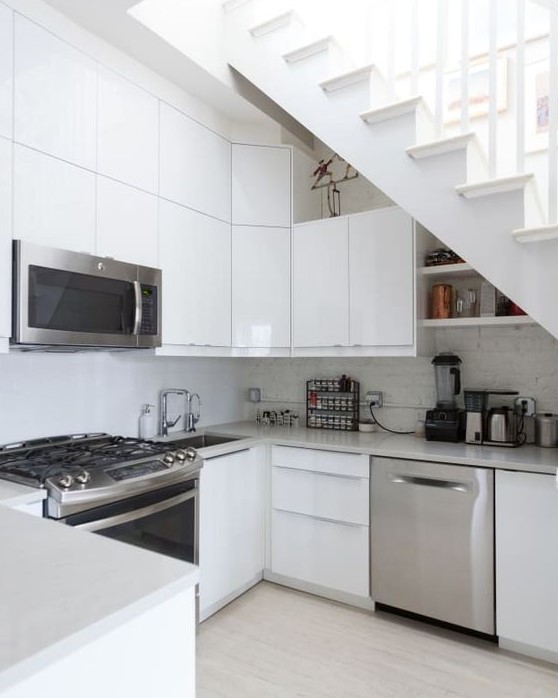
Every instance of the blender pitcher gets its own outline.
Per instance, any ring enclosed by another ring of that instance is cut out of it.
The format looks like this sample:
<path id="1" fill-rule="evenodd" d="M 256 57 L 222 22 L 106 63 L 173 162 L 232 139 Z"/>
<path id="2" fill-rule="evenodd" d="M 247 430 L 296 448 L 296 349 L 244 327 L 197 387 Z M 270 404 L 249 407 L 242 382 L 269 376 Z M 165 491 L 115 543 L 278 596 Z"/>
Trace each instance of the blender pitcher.
<path id="1" fill-rule="evenodd" d="M 449 353 L 441 353 L 432 360 L 435 370 L 436 396 L 437 396 L 436 407 L 444 409 L 456 409 L 456 397 L 461 391 L 460 369 L 461 359 L 456 355 Z"/>

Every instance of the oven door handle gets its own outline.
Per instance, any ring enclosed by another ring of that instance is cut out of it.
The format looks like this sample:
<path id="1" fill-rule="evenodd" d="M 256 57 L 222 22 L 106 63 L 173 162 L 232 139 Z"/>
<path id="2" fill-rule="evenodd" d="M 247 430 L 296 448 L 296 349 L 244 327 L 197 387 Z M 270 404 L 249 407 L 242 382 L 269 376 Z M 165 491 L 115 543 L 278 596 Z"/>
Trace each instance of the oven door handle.
<path id="1" fill-rule="evenodd" d="M 140 509 L 135 509 L 128 512 L 103 519 L 76 525 L 74 528 L 90 531 L 97 531 L 145 518 L 150 515 L 164 511 L 189 500 L 195 497 L 197 493 L 196 489 L 190 491 Z"/>

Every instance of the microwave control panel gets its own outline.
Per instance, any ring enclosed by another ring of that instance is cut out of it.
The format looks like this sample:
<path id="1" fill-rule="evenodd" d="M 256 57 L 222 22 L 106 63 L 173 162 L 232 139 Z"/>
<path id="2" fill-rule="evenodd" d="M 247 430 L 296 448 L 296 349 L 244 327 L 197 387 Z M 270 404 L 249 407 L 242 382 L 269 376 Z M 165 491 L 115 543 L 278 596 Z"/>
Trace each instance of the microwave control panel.
<path id="1" fill-rule="evenodd" d="M 158 300 L 157 295 L 158 291 L 157 287 L 145 284 L 141 284 L 142 304 L 142 318 L 140 334 L 145 335 L 157 335 L 158 331 Z"/>

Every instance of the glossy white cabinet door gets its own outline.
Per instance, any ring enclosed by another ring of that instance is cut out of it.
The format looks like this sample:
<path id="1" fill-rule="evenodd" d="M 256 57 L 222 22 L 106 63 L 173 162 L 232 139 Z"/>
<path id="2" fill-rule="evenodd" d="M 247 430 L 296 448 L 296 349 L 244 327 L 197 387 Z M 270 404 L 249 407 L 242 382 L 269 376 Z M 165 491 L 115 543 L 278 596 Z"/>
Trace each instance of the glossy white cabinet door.
<path id="1" fill-rule="evenodd" d="M 9 8 L 0 3 L 0 136 L 4 136 L 12 139 L 13 121 L 13 20 L 14 14 Z"/>
<path id="2" fill-rule="evenodd" d="M 76 164 L 92 169 L 96 167 L 96 115 L 97 65 L 93 60 L 38 25 L 16 13 L 15 22 L 15 44 L 14 127 L 14 140 Z"/>
<path id="3" fill-rule="evenodd" d="M 98 175 L 97 180 L 97 254 L 141 265 L 156 267 L 158 263 L 158 197 Z"/>
<path id="4" fill-rule="evenodd" d="M 95 252 L 95 174 L 44 154 L 16 144 L 14 148 L 14 181 L 13 236 L 36 243 L 76 251 Z"/>
<path id="5" fill-rule="evenodd" d="M 549 475 L 496 471 L 496 595 L 497 603 L 496 616 L 497 634 L 502 638 L 558 655 L 558 605 L 556 601 L 558 586 L 558 545 L 555 538 L 558 527 L 558 491 L 555 477 Z"/>
<path id="6" fill-rule="evenodd" d="M 163 344 L 226 346 L 231 346 L 231 229 L 229 224 L 161 199 L 159 225 L 159 260 L 163 275 Z"/>
<path id="7" fill-rule="evenodd" d="M 158 193 L 159 102 L 155 97 L 104 67 L 99 67 L 98 113 L 98 172 L 152 193 Z"/>
<path id="8" fill-rule="evenodd" d="M 400 208 L 393 207 L 349 216 L 350 341 L 351 345 L 376 346 L 391 346 L 412 345 L 414 340 L 414 263 L 412 218 Z"/>
<path id="9" fill-rule="evenodd" d="M 233 347 L 290 347 L 290 228 L 240 226 L 232 226 L 232 287 Z"/>
<path id="10" fill-rule="evenodd" d="M 233 144 L 232 149 L 232 223 L 242 225 L 264 225 L 286 227 L 291 226 L 291 149 L 286 147 L 277 147 L 253 145 Z"/>
<path id="11" fill-rule="evenodd" d="M 369 526 L 330 522 L 301 514 L 272 510 L 271 551 L 271 569 L 274 573 L 334 590 L 365 597 L 369 596 L 368 569 L 369 551 Z"/>
<path id="12" fill-rule="evenodd" d="M 333 218 L 294 226 L 294 347 L 317 347 L 348 346 L 349 340 L 348 223 L 346 218 Z"/>
<path id="13" fill-rule="evenodd" d="M 165 198 L 226 221 L 231 221 L 231 144 L 227 140 L 166 104 L 161 103 L 160 122 L 160 195 Z"/>
<path id="14" fill-rule="evenodd" d="M 8 338 L 11 334 L 11 265 L 12 211 L 12 142 L 0 136 L 0 337 Z"/>
<path id="15" fill-rule="evenodd" d="M 263 450 L 256 448 L 214 458 L 206 459 L 201 473 L 200 490 L 200 613 L 202 620 L 261 578 L 264 565 L 264 491 L 265 478 Z"/>

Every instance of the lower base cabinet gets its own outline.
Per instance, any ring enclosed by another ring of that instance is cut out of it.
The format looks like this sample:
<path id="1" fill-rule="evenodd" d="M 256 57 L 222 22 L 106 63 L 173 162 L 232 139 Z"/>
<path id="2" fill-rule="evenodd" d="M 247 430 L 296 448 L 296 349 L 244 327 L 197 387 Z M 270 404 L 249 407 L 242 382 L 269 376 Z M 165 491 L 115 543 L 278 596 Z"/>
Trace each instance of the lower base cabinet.
<path id="1" fill-rule="evenodd" d="M 205 460 L 200 479 L 200 529 L 199 552 L 200 576 L 200 621 L 204 620 L 259 581 L 263 575 L 265 548 L 264 530 L 265 492 L 265 447 L 261 446 Z"/>
<path id="2" fill-rule="evenodd" d="M 297 586 L 333 598 L 350 601 L 358 597 L 366 602 L 369 598 L 369 457 L 364 455 L 278 446 L 272 449 L 271 496 L 272 500 L 271 525 L 270 578 Z"/>
<path id="3" fill-rule="evenodd" d="M 558 587 L 558 545 L 556 539 L 558 528 L 558 490 L 556 486 L 556 477 L 549 475 L 496 471 L 496 564 L 497 582 L 496 589 L 497 607 L 496 612 L 497 630 L 501 646 L 543 659 L 558 662 L 558 605 L 555 600 Z"/>

